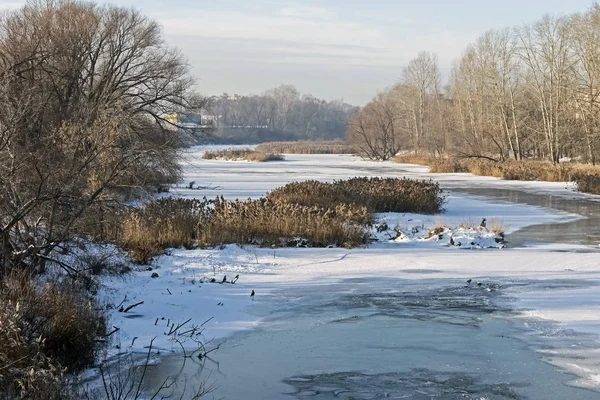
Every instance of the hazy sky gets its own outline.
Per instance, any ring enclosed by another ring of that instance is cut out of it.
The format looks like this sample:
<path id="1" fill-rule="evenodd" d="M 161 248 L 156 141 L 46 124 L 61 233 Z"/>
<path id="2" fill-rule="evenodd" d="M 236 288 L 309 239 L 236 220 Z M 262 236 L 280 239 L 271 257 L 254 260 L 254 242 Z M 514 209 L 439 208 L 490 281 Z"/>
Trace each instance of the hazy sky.
<path id="1" fill-rule="evenodd" d="M 302 92 L 328 99 L 343 99 L 354 104 L 363 105 L 378 91 L 394 83 L 399 77 L 403 66 L 420 51 L 425 50 L 437 53 L 443 70 L 447 72 L 468 43 L 487 30 L 514 26 L 533 21 L 547 13 L 567 13 L 586 10 L 593 0 L 319 0 L 168 0 L 115 0 L 111 3 L 138 8 L 162 23 L 168 41 L 182 50 L 188 57 L 200 91 L 206 94 L 235 93 L 258 93 L 283 83 L 293 84 Z M 14 8 L 23 2 L 0 0 L 0 7 Z"/>

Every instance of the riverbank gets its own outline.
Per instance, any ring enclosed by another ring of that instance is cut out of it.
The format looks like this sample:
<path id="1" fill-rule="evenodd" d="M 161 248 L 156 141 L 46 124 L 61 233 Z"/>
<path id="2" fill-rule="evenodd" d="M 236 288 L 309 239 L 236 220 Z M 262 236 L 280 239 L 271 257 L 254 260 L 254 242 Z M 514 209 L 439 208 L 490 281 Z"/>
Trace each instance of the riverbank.
<path id="1" fill-rule="evenodd" d="M 507 180 L 558 182 L 573 182 L 576 189 L 581 192 L 591 194 L 600 195 L 600 167 L 594 165 L 568 162 L 555 164 L 541 160 L 509 160 L 501 162 L 486 158 L 440 158 L 424 155 L 406 153 L 395 157 L 394 162 L 404 164 L 416 164 L 429 167 L 431 173 L 470 173 L 474 175 L 495 177 Z"/>

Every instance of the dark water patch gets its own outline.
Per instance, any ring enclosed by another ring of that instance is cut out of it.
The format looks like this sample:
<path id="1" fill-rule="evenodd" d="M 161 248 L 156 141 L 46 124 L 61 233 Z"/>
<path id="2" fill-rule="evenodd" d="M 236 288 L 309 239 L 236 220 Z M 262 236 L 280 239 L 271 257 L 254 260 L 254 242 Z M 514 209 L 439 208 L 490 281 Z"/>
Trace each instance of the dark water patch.
<path id="1" fill-rule="evenodd" d="M 595 199 L 588 199 L 581 197 L 569 197 L 544 193 L 537 194 L 515 189 L 477 188 L 452 188 L 451 192 L 485 197 L 496 200 L 547 208 L 580 215 L 586 218 L 562 223 L 547 223 L 528 226 L 506 236 L 510 247 L 523 247 L 531 244 L 548 243 L 594 246 L 594 249 L 588 251 L 600 251 L 598 247 L 600 243 L 600 202 Z"/>
<path id="2" fill-rule="evenodd" d="M 395 398 L 421 400 L 438 399 L 456 400 L 465 399 L 511 400 L 521 398 L 512 388 L 529 386 L 527 382 L 486 382 L 482 376 L 472 375 L 459 372 L 449 372 L 415 368 L 405 372 L 398 372 L 375 374 L 367 374 L 360 372 L 343 372 L 324 374 L 299 376 L 286 379 L 283 381 L 295 389 L 293 396 L 299 399 L 379 399 Z"/>
<path id="3" fill-rule="evenodd" d="M 411 274 L 433 274 L 440 273 L 444 272 L 444 271 L 433 269 L 403 269 L 398 271 L 401 272 Z"/>
<path id="4" fill-rule="evenodd" d="M 500 285 L 489 283 L 478 285 L 474 283 L 468 285 L 458 282 L 455 286 L 450 286 L 431 288 L 423 288 L 417 291 L 407 291 L 385 290 L 375 293 L 342 293 L 337 297 L 333 298 L 310 305 L 292 306 L 281 310 L 289 314 L 300 315 L 316 315 L 334 313 L 341 313 L 345 314 L 343 318 L 332 319 L 331 323 L 358 323 L 381 317 L 390 318 L 409 319 L 455 325 L 478 326 L 483 315 L 508 310 L 497 304 L 497 300 L 502 294 Z M 316 293 L 305 293 L 305 297 L 314 297 Z M 324 289 L 319 288 L 319 293 Z M 311 288 L 304 291 L 309 292 Z"/>

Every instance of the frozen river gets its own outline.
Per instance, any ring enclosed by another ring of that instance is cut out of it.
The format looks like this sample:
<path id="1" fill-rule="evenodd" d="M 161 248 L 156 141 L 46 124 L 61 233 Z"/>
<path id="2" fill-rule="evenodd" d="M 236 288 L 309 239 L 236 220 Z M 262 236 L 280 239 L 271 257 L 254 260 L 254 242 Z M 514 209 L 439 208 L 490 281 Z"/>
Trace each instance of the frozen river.
<path id="1" fill-rule="evenodd" d="M 290 156 L 282 163 L 256 164 L 200 160 L 197 152 L 187 157 L 186 178 L 205 188 L 198 190 L 176 189 L 176 196 L 243 198 L 259 196 L 292 180 L 316 179 L 329 180 L 360 176 L 401 176 L 438 179 L 449 193 L 448 220 L 497 216 L 508 224 L 510 249 L 456 252 L 446 249 L 410 249 L 386 246 L 348 251 L 339 249 L 297 249 L 275 255 L 283 260 L 252 272 L 252 286 L 261 294 L 242 308 L 244 313 L 261 322 L 249 329 L 237 329 L 218 341 L 221 349 L 201 365 L 190 359 L 184 364 L 180 355 L 167 356 L 148 372 L 150 384 L 163 381 L 166 376 L 176 377 L 175 397 L 185 388 L 214 383 L 214 391 L 205 398 L 258 399 L 600 399 L 600 361 L 597 338 L 599 318 L 586 316 L 600 312 L 600 255 L 597 251 L 600 238 L 600 204 L 559 184 L 506 182 L 461 174 L 428 175 L 427 168 L 380 163 L 372 163 L 345 156 Z M 256 264 L 268 250 L 255 250 Z M 234 267 L 226 262 L 219 264 L 225 271 Z"/>
<path id="2" fill-rule="evenodd" d="M 441 280 L 422 282 L 373 278 L 345 280 L 332 285 L 316 285 L 279 292 L 267 301 L 277 304 L 270 317 L 258 329 L 232 336 L 214 357 L 215 362 L 206 362 L 204 369 L 189 360 L 183 367 L 181 357 L 170 357 L 152 371 L 151 381 L 157 382 L 176 371 L 190 384 L 205 381 L 216 383 L 216 390 L 207 398 L 248 399 L 510 399 L 599 399 L 598 393 L 565 385 L 571 377 L 547 364 L 522 338 L 528 331 L 511 320 L 511 315 L 500 292 L 489 292 L 476 286 L 465 287 L 464 282 Z M 582 339 L 573 333 L 573 343 Z"/>

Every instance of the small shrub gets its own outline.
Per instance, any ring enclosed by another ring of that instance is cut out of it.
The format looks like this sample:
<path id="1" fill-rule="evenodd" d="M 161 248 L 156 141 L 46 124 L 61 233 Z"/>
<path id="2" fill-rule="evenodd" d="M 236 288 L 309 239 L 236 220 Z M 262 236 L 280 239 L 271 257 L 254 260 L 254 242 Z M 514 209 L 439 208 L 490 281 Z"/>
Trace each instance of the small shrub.
<path id="1" fill-rule="evenodd" d="M 48 282 L 42 291 L 40 309 L 35 315 L 44 317 L 47 322 L 39 330 L 39 337 L 45 338 L 45 352 L 55 358 L 70 371 L 77 371 L 94 364 L 97 347 L 96 339 L 106 333 L 106 324 L 105 317 L 97 311 L 95 301 L 88 296 L 86 292 L 79 288 L 75 284 Z"/>
<path id="2" fill-rule="evenodd" d="M 102 275 L 115 276 L 125 275 L 131 272 L 130 266 L 126 263 L 120 260 L 113 259 L 113 254 L 109 253 L 104 254 L 84 253 L 77 257 L 77 263 L 75 267 L 78 271 L 83 271 L 80 273 L 86 273 L 90 276 L 98 276 Z"/>
<path id="3" fill-rule="evenodd" d="M 499 237 L 503 238 L 505 237 L 506 227 L 503 222 L 503 221 L 497 218 L 492 218 L 487 224 L 487 228 L 490 232 L 494 233 Z"/>
<path id="4" fill-rule="evenodd" d="M 356 148 L 343 142 L 337 141 L 321 141 L 317 142 L 309 141 L 300 141 L 298 142 L 272 142 L 260 144 L 256 147 L 256 151 L 268 153 L 299 154 L 356 154 L 357 152 Z"/>
<path id="5" fill-rule="evenodd" d="M 106 322 L 103 314 L 96 310 L 95 301 L 86 291 L 75 283 L 64 281 L 48 281 L 40 288 L 36 287 L 32 279 L 25 277 L 8 277 L 3 279 L 0 295 L 4 302 L 19 303 L 20 311 L 20 327 L 24 335 L 30 343 L 41 337 L 44 341 L 43 352 L 59 362 L 70 371 L 78 371 L 93 364 L 97 348 L 96 340 L 99 336 L 104 334 Z"/>
<path id="6" fill-rule="evenodd" d="M 246 149 L 237 150 L 231 149 L 230 150 L 210 151 L 206 151 L 203 156 L 204 159 L 211 160 L 218 159 L 238 161 L 244 160 L 254 162 L 282 161 L 284 159 L 283 155 L 270 152 L 257 151 Z"/>
<path id="7" fill-rule="evenodd" d="M 440 235 L 449 229 L 448 227 L 444 226 L 437 226 L 428 232 L 425 238 L 428 239 L 435 237 Z"/>
<path id="8" fill-rule="evenodd" d="M 598 195 L 600 195 L 600 174 L 579 173 L 575 176 L 574 180 L 577 186 L 578 191 Z"/>
<path id="9" fill-rule="evenodd" d="M 6 302 L 0 308 L 0 399 L 24 398 L 36 400 L 57 399 L 64 398 L 63 373 L 61 366 L 45 355 L 41 350 L 43 344 L 41 340 L 31 342 L 22 333 L 21 323 L 20 302 Z"/>

